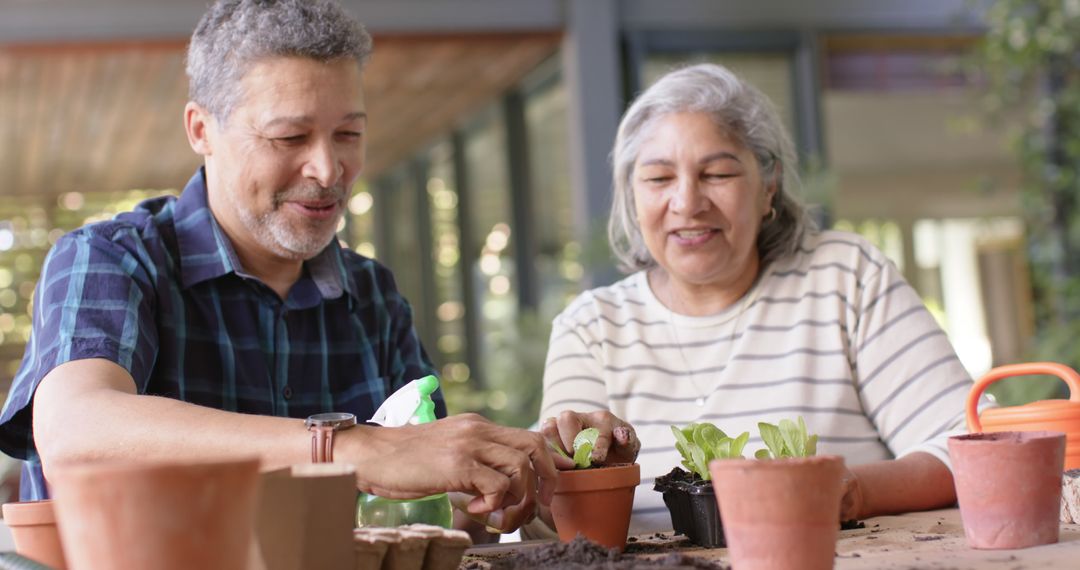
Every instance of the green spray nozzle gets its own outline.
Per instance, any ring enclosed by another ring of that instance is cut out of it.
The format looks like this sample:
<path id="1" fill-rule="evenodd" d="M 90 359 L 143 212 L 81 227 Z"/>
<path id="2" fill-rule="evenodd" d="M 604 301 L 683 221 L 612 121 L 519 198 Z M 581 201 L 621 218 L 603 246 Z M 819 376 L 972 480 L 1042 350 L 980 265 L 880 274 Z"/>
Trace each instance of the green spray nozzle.
<path id="1" fill-rule="evenodd" d="M 399 427 L 410 423 L 414 424 L 431 422 L 435 421 L 435 408 L 431 396 L 439 387 L 439 382 L 436 376 L 430 375 L 417 380 L 413 380 L 390 395 L 382 404 L 369 421 L 387 427 Z"/>
<path id="2" fill-rule="evenodd" d="M 437 377 L 433 375 L 429 375 L 417 381 L 417 388 L 420 398 L 419 404 L 413 415 L 416 419 L 417 423 L 426 423 L 435 421 L 435 406 L 430 396 L 439 388 L 439 382 Z"/>

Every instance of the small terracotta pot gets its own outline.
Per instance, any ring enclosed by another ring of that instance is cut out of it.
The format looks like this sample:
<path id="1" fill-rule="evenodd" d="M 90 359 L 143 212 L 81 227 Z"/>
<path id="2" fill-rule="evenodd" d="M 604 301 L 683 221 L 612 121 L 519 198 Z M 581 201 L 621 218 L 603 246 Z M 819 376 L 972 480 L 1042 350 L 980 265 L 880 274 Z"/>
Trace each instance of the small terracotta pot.
<path id="1" fill-rule="evenodd" d="M 58 570 L 63 570 L 67 567 L 65 562 L 52 501 L 44 500 L 30 502 L 8 503 L 2 506 L 3 520 L 11 530 L 17 553 Z"/>
<path id="2" fill-rule="evenodd" d="M 823 570 L 833 568 L 835 549 L 840 523 L 839 519 L 844 463 L 840 456 L 818 456 L 807 458 L 767 460 L 713 460 L 709 465 L 732 565 L 739 570 Z"/>
<path id="3" fill-rule="evenodd" d="M 242 569 L 248 566 L 258 485 L 258 459 L 245 459 L 236 461 L 197 463 L 143 463 L 106 461 L 56 466 L 49 474 L 61 536 L 70 567 L 75 570 L 111 569 L 120 570 Z"/>
<path id="4" fill-rule="evenodd" d="M 590 540 L 610 548 L 624 549 L 628 533 L 635 489 L 640 483 L 640 467 L 637 463 L 577 470 L 559 471 L 555 492 L 551 505 L 551 511 L 560 539 L 565 542 L 571 541 L 580 533 Z"/>
<path id="5" fill-rule="evenodd" d="M 1029 432 L 1025 431 L 970 434 L 948 438 L 948 445 L 961 516 L 969 546 L 978 549 L 1014 549 L 1058 542 L 1062 478 L 1066 440 L 1061 432 Z"/>

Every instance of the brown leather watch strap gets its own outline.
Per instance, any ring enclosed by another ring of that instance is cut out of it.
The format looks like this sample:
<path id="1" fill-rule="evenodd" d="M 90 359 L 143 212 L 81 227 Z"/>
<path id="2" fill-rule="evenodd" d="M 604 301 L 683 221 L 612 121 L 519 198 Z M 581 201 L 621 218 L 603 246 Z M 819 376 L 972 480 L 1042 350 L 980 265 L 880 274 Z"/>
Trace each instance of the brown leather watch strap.
<path id="1" fill-rule="evenodd" d="M 312 415 L 305 420 L 305 424 L 311 433 L 312 463 L 328 463 L 333 461 L 334 431 L 345 430 L 357 425 L 355 415 L 348 413 L 327 412 Z"/>
<path id="2" fill-rule="evenodd" d="M 309 428 L 312 433 L 312 463 L 328 463 L 333 461 L 333 440 L 335 428 L 332 426 L 312 426 Z"/>

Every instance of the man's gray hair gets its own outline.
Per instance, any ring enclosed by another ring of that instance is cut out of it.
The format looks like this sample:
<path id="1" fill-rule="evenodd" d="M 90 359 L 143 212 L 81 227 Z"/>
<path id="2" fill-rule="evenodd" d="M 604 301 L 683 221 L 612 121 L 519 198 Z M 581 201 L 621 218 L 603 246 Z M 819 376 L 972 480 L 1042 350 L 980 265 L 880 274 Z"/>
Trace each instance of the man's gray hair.
<path id="1" fill-rule="evenodd" d="M 708 114 L 723 132 L 751 151 L 759 164 L 761 178 L 766 186 L 775 183 L 776 191 L 772 204 L 776 211 L 775 219 L 771 215 L 763 221 L 757 239 L 757 247 L 762 266 L 779 257 L 796 252 L 806 228 L 814 226 L 802 204 L 795 194 L 799 186 L 796 152 L 774 106 L 767 96 L 720 65 L 699 64 L 668 73 L 639 96 L 625 113 L 620 124 L 612 153 L 614 196 L 608 227 L 609 242 L 624 271 L 630 272 L 654 267 L 658 264 L 647 249 L 637 218 L 631 178 L 643 140 L 657 119 L 674 113 L 699 112 Z"/>
<path id="2" fill-rule="evenodd" d="M 189 98 L 211 112 L 217 120 L 225 122 L 243 94 L 239 83 L 251 66 L 261 60 L 276 57 L 302 57 L 324 62 L 350 57 L 362 68 L 372 51 L 372 40 L 361 24 L 347 13 L 337 2 L 330 0 L 218 0 L 209 9 L 195 28 L 187 53 L 186 70 L 189 80 Z"/>

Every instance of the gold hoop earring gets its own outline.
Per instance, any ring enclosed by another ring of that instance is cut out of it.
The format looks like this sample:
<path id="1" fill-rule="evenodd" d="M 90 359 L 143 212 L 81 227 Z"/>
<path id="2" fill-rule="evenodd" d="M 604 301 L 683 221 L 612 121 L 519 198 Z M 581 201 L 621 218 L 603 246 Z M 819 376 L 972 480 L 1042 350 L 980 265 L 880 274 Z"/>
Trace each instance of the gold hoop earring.
<path id="1" fill-rule="evenodd" d="M 771 207 L 769 212 L 765 218 L 765 222 L 772 222 L 776 220 L 778 216 L 778 214 L 775 207 Z"/>

